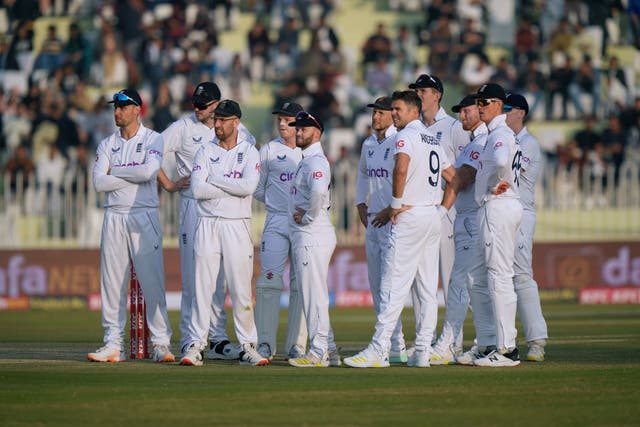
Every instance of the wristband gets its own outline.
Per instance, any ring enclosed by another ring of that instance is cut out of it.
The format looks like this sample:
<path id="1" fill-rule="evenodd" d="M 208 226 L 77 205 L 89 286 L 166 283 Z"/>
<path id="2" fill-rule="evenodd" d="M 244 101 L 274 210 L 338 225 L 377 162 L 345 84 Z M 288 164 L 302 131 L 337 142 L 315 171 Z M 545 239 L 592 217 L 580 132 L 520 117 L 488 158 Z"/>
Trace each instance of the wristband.
<path id="1" fill-rule="evenodd" d="M 400 209 L 402 206 L 402 198 L 398 198 L 392 197 L 391 203 L 390 206 L 393 209 Z"/>

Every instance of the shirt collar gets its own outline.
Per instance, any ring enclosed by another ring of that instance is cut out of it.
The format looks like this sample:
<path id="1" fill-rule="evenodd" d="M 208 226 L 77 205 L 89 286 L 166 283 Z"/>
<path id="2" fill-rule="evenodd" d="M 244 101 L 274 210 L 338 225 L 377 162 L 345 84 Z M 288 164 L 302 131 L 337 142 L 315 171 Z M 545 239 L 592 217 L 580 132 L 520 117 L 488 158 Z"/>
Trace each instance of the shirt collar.
<path id="1" fill-rule="evenodd" d="M 323 153 L 323 151 L 322 146 L 320 141 L 318 141 L 313 143 L 305 149 L 302 152 L 303 157 L 307 157 L 320 153 L 324 154 Z"/>
<path id="2" fill-rule="evenodd" d="M 500 114 L 493 118 L 487 126 L 488 130 L 491 131 L 495 130 L 498 127 L 502 126 L 506 126 L 506 114 Z"/>
<path id="3" fill-rule="evenodd" d="M 480 125 L 475 128 L 471 133 L 471 138 L 472 140 L 481 135 L 485 135 L 488 133 L 488 129 L 485 123 L 481 121 Z"/>

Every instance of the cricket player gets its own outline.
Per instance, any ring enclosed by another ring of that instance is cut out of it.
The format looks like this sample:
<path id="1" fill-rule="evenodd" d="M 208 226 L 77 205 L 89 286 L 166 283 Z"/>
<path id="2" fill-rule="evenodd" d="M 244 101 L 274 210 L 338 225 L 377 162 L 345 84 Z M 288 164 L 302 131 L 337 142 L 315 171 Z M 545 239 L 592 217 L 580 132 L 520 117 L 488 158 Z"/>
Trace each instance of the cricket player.
<path id="1" fill-rule="evenodd" d="M 300 284 L 305 317 L 309 336 L 309 348 L 305 356 L 288 359 L 289 364 L 295 367 L 308 368 L 339 366 L 341 362 L 336 348 L 330 323 L 327 278 L 330 259 L 336 245 L 335 231 L 330 219 L 330 189 L 331 175 L 329 163 L 322 149 L 320 139 L 324 129 L 322 123 L 310 113 L 303 111 L 297 114 L 295 120 L 288 126 L 295 126 L 297 146 L 302 150 L 302 158 L 294 175 L 289 201 L 290 228 L 293 251 L 293 261 L 296 277 Z"/>
<path id="2" fill-rule="evenodd" d="M 93 174 L 93 184 L 96 191 L 106 193 L 105 212 L 101 238 L 101 280 L 102 324 L 105 330 L 103 347 L 87 355 L 88 360 L 99 362 L 120 362 L 125 360 L 124 349 L 124 329 L 126 322 L 127 290 L 132 262 L 143 292 L 146 304 L 146 314 L 154 350 L 153 357 L 156 362 L 172 362 L 176 359 L 170 350 L 171 327 L 167 316 L 162 247 L 162 233 L 159 220 L 156 178 L 162 160 L 163 140 L 161 135 L 143 126 L 139 120 L 142 101 L 137 91 L 125 88 L 113 96 L 115 125 L 120 129 L 99 143 Z"/>
<path id="3" fill-rule="evenodd" d="M 516 135 L 516 140 L 522 153 L 520 168 L 519 193 L 523 211 L 522 219 L 517 236 L 514 265 L 514 285 L 517 296 L 517 307 L 528 347 L 527 360 L 540 362 L 544 360 L 546 343 L 548 336 L 546 323 L 542 312 L 537 284 L 533 277 L 532 256 L 533 237 L 535 231 L 536 215 L 534 203 L 535 185 L 541 171 L 541 154 L 540 145 L 537 139 L 529 133 L 525 125 L 525 120 L 529 111 L 527 100 L 520 94 L 510 94 L 505 101 L 511 107 L 511 111 L 506 113 L 506 122 Z"/>
<path id="4" fill-rule="evenodd" d="M 391 225 L 388 217 L 376 222 L 374 218 L 389 205 L 391 199 L 392 169 L 393 171 L 396 129 L 391 118 L 391 97 L 384 96 L 376 99 L 374 103 L 366 105 L 372 110 L 371 126 L 373 133 L 363 141 L 358 169 L 357 184 L 357 207 L 359 216 L 362 223 L 366 228 L 365 247 L 369 282 L 376 315 L 380 314 L 380 303 L 382 268 L 383 261 L 387 255 Z M 390 363 L 403 363 L 407 361 L 407 354 L 401 320 L 399 318 L 391 338 Z"/>
<path id="5" fill-rule="evenodd" d="M 444 92 L 444 87 L 440 79 L 436 75 L 421 74 L 415 82 L 409 85 L 409 89 L 414 89 L 422 101 L 421 119 L 423 123 L 439 142 L 449 159 L 454 163 L 461 150 L 469 141 L 469 135 L 462 127 L 460 122 L 446 113 L 441 103 Z M 440 280 L 445 300 L 447 299 L 449 284 L 455 256 L 454 239 L 454 224 L 456 212 L 454 205 L 443 219 L 441 231 L 440 250 Z M 461 348 L 462 344 L 461 340 L 456 344 Z"/>
<path id="6" fill-rule="evenodd" d="M 430 361 L 430 365 L 442 365 L 455 364 L 458 354 L 456 342 L 462 334 L 462 329 L 470 299 L 470 294 L 474 281 L 474 274 L 487 274 L 484 265 L 484 254 L 480 252 L 478 244 L 477 218 L 478 204 L 475 200 L 474 185 L 480 152 L 484 150 L 488 132 L 486 125 L 480 119 L 475 95 L 467 95 L 451 110 L 459 115 L 464 131 L 471 132 L 471 142 L 463 147 L 455 163 L 456 173 L 451 186 L 456 195 L 455 206 L 457 212 L 454 224 L 454 237 L 456 254 L 446 304 L 446 313 L 441 334 L 434 346 Z M 480 315 L 476 325 L 484 321 L 484 332 L 491 345 L 495 340 L 492 309 L 488 314 L 488 320 Z M 483 309 L 490 310 L 491 306 L 477 307 L 472 304 L 474 316 L 482 313 Z M 469 364 L 473 364 L 473 358 Z"/>
<path id="7" fill-rule="evenodd" d="M 214 120 L 214 111 L 221 97 L 219 88 L 215 83 L 206 81 L 197 85 L 191 98 L 195 113 L 172 123 L 163 133 L 165 155 L 173 153 L 176 160 L 178 181 L 172 182 L 162 168 L 158 171 L 158 180 L 165 190 L 171 192 L 180 191 L 179 234 L 182 285 L 180 326 L 181 334 L 180 349 L 184 353 L 186 343 L 190 341 L 187 327 L 190 323 L 191 307 L 194 291 L 195 269 L 193 253 L 193 242 L 197 221 L 196 202 L 189 187 L 194 155 L 202 145 L 215 139 Z M 217 287 L 213 298 L 210 331 L 210 347 L 208 355 L 210 359 L 238 359 L 238 348 L 231 344 L 226 333 L 226 313 L 224 306 L 226 291 L 224 284 L 224 275 L 221 269 L 218 279 L 223 285 Z M 242 139 L 250 142 L 256 140 L 241 124 L 238 129 Z"/>
<path id="8" fill-rule="evenodd" d="M 291 184 L 299 163 L 302 158 L 302 150 L 296 146 L 296 136 L 295 129 L 288 125 L 295 121 L 295 116 L 304 109 L 299 104 L 292 102 L 285 102 L 281 107 L 271 113 L 276 116 L 280 136 L 264 145 L 260 150 L 260 179 L 253 197 L 265 204 L 267 213 L 260 250 L 261 262 L 261 274 L 256 283 L 256 326 L 258 330 L 258 352 L 270 361 L 276 353 L 276 340 L 278 325 L 281 293 L 284 285 L 283 278 L 287 258 L 291 259 L 291 242 L 289 230 L 289 218 L 288 203 Z M 295 277 L 295 269 L 290 267 L 290 286 L 287 336 L 285 346 L 285 359 L 303 357 L 306 351 L 307 331 L 303 313 L 302 301 L 298 282 Z"/>
<path id="9" fill-rule="evenodd" d="M 501 85 L 490 83 L 481 86 L 477 93 L 477 102 L 480 118 L 488 127 L 489 133 L 485 147 L 479 158 L 479 168 L 476 175 L 475 194 L 476 201 L 480 206 L 478 212 L 478 225 L 480 245 L 484 253 L 488 279 L 474 284 L 472 291 L 483 291 L 487 287 L 495 317 L 496 349 L 484 357 L 473 361 L 476 366 L 499 367 L 520 365 L 519 353 L 516 344 L 517 332 L 515 322 L 517 299 L 513 283 L 516 240 L 523 210 L 518 191 L 522 154 L 515 139 L 513 131 L 507 126 L 504 111 L 506 95 Z M 502 181 L 507 181 L 511 185 L 502 194 L 495 194 L 495 188 Z"/>
<path id="10" fill-rule="evenodd" d="M 405 301 L 414 285 L 420 309 L 416 316 L 416 329 L 415 350 L 408 360 L 408 366 L 428 367 L 433 333 L 437 319 L 437 307 L 438 259 L 442 210 L 447 209 L 453 204 L 455 198 L 452 189 L 447 187 L 444 199 L 441 178 L 451 182 L 456 172 L 436 138 L 426 128 L 419 119 L 422 101 L 414 91 L 403 91 L 392 94 L 392 120 L 398 130 L 395 143 L 396 148 L 392 182 L 392 200 L 389 208 L 392 225 L 388 254 L 383 268 L 381 306 L 372 340 L 364 350 L 354 356 L 345 359 L 346 364 L 353 367 L 388 367 L 392 333 L 398 321 Z"/>
<path id="11" fill-rule="evenodd" d="M 242 114 L 238 104 L 231 100 L 220 101 L 214 112 L 214 125 L 217 141 L 205 143 L 197 152 L 194 158 L 190 187 L 197 204 L 198 221 L 194 241 L 195 273 L 195 291 L 189 328 L 190 341 L 181 360 L 182 365 L 202 366 L 202 353 L 207 343 L 207 336 L 211 313 L 211 301 L 219 283 L 214 286 L 222 263 L 232 301 L 235 332 L 241 347 L 239 356 L 240 364 L 260 366 L 270 363 L 256 352 L 257 336 L 253 313 L 251 278 L 253 266 L 253 246 L 250 233 L 251 208 L 252 196 L 259 179 L 259 153 L 252 144 L 239 138 L 238 128 Z"/>

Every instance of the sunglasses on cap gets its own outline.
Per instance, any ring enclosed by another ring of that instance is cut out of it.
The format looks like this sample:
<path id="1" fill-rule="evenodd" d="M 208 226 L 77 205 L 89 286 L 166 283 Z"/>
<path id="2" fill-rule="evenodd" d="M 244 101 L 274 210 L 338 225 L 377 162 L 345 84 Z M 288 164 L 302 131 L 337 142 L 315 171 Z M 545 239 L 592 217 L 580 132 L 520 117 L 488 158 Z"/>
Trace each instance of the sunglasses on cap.
<path id="1" fill-rule="evenodd" d="M 493 98 L 489 99 L 477 99 L 475 104 L 481 107 L 485 107 L 493 103 L 500 101 L 500 100 L 496 98 Z"/>
<path id="2" fill-rule="evenodd" d="M 303 120 L 310 120 L 314 123 L 317 128 L 322 129 L 323 129 L 318 120 L 310 114 L 305 111 L 300 111 L 296 116 L 296 122 L 298 119 Z"/>
<path id="3" fill-rule="evenodd" d="M 217 101 L 212 101 L 207 103 L 197 102 L 193 102 L 193 105 L 195 109 L 200 110 L 204 110 L 206 109 L 215 103 Z"/>
<path id="4" fill-rule="evenodd" d="M 139 107 L 140 107 L 139 103 L 130 97 L 122 93 L 115 93 L 113 96 L 112 100 L 114 103 L 127 102 L 131 102 L 135 105 Z"/>

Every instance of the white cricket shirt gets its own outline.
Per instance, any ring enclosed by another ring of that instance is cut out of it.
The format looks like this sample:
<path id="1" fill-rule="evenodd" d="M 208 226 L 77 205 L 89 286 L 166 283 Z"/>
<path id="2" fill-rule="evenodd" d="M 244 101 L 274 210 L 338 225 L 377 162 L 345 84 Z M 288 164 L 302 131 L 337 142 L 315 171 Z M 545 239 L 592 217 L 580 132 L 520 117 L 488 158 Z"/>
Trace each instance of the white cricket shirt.
<path id="1" fill-rule="evenodd" d="M 525 126 L 516 136 L 516 140 L 522 153 L 520 169 L 520 184 L 519 186 L 520 200 L 525 211 L 535 211 L 535 190 L 536 182 L 540 175 L 541 169 L 541 150 L 539 142 L 534 136 L 529 133 Z"/>
<path id="2" fill-rule="evenodd" d="M 356 191 L 356 204 L 368 203 L 368 213 L 377 213 L 388 206 L 391 200 L 392 194 L 392 175 L 394 164 L 395 140 L 395 136 L 397 132 L 396 128 L 392 125 L 385 132 L 384 138 L 378 140 L 374 133 L 366 138 L 362 145 L 361 154 L 359 161 Z"/>
<path id="3" fill-rule="evenodd" d="M 482 123 L 476 127 L 472 133 L 472 139 L 470 143 L 463 147 L 456 161 L 455 165 L 456 169 L 464 165 L 468 165 L 472 167 L 477 171 L 479 167 L 478 165 L 480 156 L 485 146 L 487 140 L 488 132 L 487 126 Z M 458 193 L 455 202 L 456 211 L 461 214 L 476 212 L 479 206 L 475 199 L 475 186 L 472 184 Z"/>
<path id="4" fill-rule="evenodd" d="M 278 137 L 268 143 L 261 148 L 259 153 L 260 165 L 260 178 L 256 189 L 254 193 L 254 197 L 265 204 L 268 213 L 273 214 L 288 215 L 288 208 L 291 185 L 299 163 L 302 158 L 302 150 L 297 147 L 291 148 L 284 144 L 282 138 Z"/>

